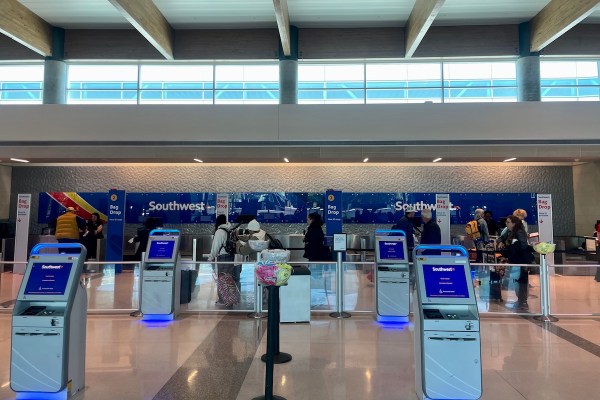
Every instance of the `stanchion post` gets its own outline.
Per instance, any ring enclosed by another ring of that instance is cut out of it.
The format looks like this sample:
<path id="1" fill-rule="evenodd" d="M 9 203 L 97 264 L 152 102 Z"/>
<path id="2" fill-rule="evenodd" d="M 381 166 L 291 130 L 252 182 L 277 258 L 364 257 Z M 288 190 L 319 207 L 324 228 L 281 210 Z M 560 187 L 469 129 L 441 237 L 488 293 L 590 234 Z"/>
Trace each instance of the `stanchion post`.
<path id="1" fill-rule="evenodd" d="M 142 315 L 141 309 L 142 289 L 144 264 L 145 256 L 145 252 L 141 252 L 141 259 L 139 263 L 139 268 L 138 289 L 138 310 L 135 311 L 129 314 L 133 317 L 138 317 Z"/>
<path id="2" fill-rule="evenodd" d="M 193 241 L 192 257 L 192 261 L 195 263 L 197 262 L 197 238 L 194 238 Z M 194 268 L 196 268 L 196 263 L 194 266 Z"/>
<path id="3" fill-rule="evenodd" d="M 267 336 L 266 370 L 265 379 L 265 387 L 264 396 L 259 396 L 252 399 L 255 400 L 286 400 L 284 397 L 273 395 L 273 377 L 275 349 L 275 340 L 277 333 L 277 319 L 275 315 L 278 311 L 277 305 L 278 307 L 279 287 L 275 286 L 268 286 L 269 298 L 268 297 L 269 306 L 268 313 Z"/>
<path id="4" fill-rule="evenodd" d="M 281 364 L 286 363 L 292 360 L 292 356 L 288 353 L 280 352 L 280 333 L 279 335 L 280 327 L 280 300 L 279 295 L 280 291 L 278 286 L 276 299 L 274 299 L 276 306 L 273 316 L 275 323 L 276 328 L 275 333 L 273 339 L 275 350 L 273 358 L 275 364 Z M 267 354 L 263 354 L 260 359 L 264 362 L 268 361 L 267 360 Z M 271 307 L 271 301 L 269 298 L 269 319 L 272 314 L 270 309 Z M 271 296 L 271 292 L 269 292 L 269 296 Z"/>
<path id="5" fill-rule="evenodd" d="M 548 266 L 546 256 L 545 254 L 540 254 L 540 277 L 541 297 L 541 301 L 542 315 L 534 318 L 542 322 L 555 322 L 559 320 L 550 314 L 550 294 L 549 287 Z"/>
<path id="6" fill-rule="evenodd" d="M 337 254 L 336 277 L 336 312 L 330 313 L 330 317 L 339 319 L 344 318 L 348 318 L 352 315 L 344 311 L 344 276 L 342 256 L 342 252 L 338 250 Z"/>

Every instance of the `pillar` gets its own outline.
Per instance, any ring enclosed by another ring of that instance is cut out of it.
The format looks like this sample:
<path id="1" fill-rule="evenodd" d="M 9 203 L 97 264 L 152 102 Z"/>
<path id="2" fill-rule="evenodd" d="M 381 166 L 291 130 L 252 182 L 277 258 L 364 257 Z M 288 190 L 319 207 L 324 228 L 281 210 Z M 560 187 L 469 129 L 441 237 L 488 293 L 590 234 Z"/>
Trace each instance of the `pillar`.
<path id="1" fill-rule="evenodd" d="M 290 56 L 285 56 L 280 42 L 279 45 L 279 68 L 280 104 L 298 104 L 298 28 L 294 26 L 290 26 L 290 46 L 291 52 Z"/>
<path id="2" fill-rule="evenodd" d="M 43 104 L 66 104 L 67 74 L 67 66 L 64 60 L 64 29 L 54 27 L 52 34 L 52 55 L 45 58 L 44 71 Z"/>
<path id="3" fill-rule="evenodd" d="M 531 42 L 530 38 L 531 34 L 530 22 L 519 24 L 519 56 L 516 68 L 517 78 L 518 102 L 531 101 L 541 101 L 540 57 L 539 52 L 530 52 Z"/>

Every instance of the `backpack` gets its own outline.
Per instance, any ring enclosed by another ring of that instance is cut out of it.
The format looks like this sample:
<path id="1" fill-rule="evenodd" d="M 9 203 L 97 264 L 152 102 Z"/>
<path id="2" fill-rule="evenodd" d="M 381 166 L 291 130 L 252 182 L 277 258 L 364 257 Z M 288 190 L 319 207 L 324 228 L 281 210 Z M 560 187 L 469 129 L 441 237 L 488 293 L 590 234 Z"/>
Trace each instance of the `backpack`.
<path id="1" fill-rule="evenodd" d="M 237 241 L 232 232 L 227 230 L 228 229 L 221 228 L 217 228 L 223 230 L 227 233 L 227 237 L 225 242 L 222 246 L 228 254 L 232 255 L 236 254 L 236 243 Z"/>
<path id="2" fill-rule="evenodd" d="M 280 240 L 277 239 L 272 237 L 272 236 L 267 233 L 266 232 L 266 237 L 269 241 L 269 245 L 268 248 L 271 249 L 284 249 L 284 248 Z"/>
<path id="3" fill-rule="evenodd" d="M 478 221 L 476 220 L 472 220 L 467 223 L 465 227 L 465 231 L 468 237 L 473 240 L 477 240 L 480 239 L 481 235 L 479 228 Z"/>

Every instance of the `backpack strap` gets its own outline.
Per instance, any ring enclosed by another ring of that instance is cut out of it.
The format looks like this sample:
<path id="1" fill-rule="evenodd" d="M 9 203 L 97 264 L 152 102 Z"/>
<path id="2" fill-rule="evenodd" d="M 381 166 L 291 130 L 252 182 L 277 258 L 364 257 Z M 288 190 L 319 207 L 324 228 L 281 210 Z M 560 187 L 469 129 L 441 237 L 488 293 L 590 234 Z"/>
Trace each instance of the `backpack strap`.
<path id="1" fill-rule="evenodd" d="M 224 228 L 219 227 L 217 230 L 224 230 L 226 233 L 227 234 L 225 242 L 223 242 L 219 250 L 219 254 L 224 247 L 224 244 L 228 241 L 230 237 L 231 231 L 228 230 Z"/>

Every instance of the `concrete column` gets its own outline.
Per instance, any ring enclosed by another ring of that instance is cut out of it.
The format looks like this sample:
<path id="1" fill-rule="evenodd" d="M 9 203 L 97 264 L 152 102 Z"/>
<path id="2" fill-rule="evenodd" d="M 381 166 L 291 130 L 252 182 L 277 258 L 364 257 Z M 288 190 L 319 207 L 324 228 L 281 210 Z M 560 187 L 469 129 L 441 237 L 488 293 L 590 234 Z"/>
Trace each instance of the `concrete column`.
<path id="1" fill-rule="evenodd" d="M 293 60 L 285 59 L 279 61 L 280 104 L 298 104 L 298 60 Z"/>
<path id="2" fill-rule="evenodd" d="M 517 61 L 517 66 L 516 70 L 517 74 L 518 100 L 519 102 L 528 101 L 541 101 L 541 89 L 540 66 L 540 59 L 539 55 L 530 55 L 532 56 L 520 57 Z"/>
<path id="3" fill-rule="evenodd" d="M 63 28 L 52 27 L 52 55 L 45 59 L 44 77 L 43 104 L 66 104 L 67 74 L 67 67 L 64 61 L 64 46 L 65 32 Z"/>
<path id="4" fill-rule="evenodd" d="M 290 46 L 291 54 L 288 56 L 284 55 L 281 43 L 279 45 L 279 73 L 280 95 L 280 104 L 298 104 L 298 28 L 294 26 L 290 26 Z"/>
<path id="5" fill-rule="evenodd" d="M 541 101 L 540 57 L 538 52 L 531 52 L 531 29 L 530 22 L 526 22 L 519 25 L 519 57 L 516 70 L 517 77 L 518 99 L 519 102 L 530 101 Z"/>
<path id="6" fill-rule="evenodd" d="M 64 61 L 45 59 L 44 76 L 43 104 L 66 104 L 67 74 L 67 66 Z"/>

